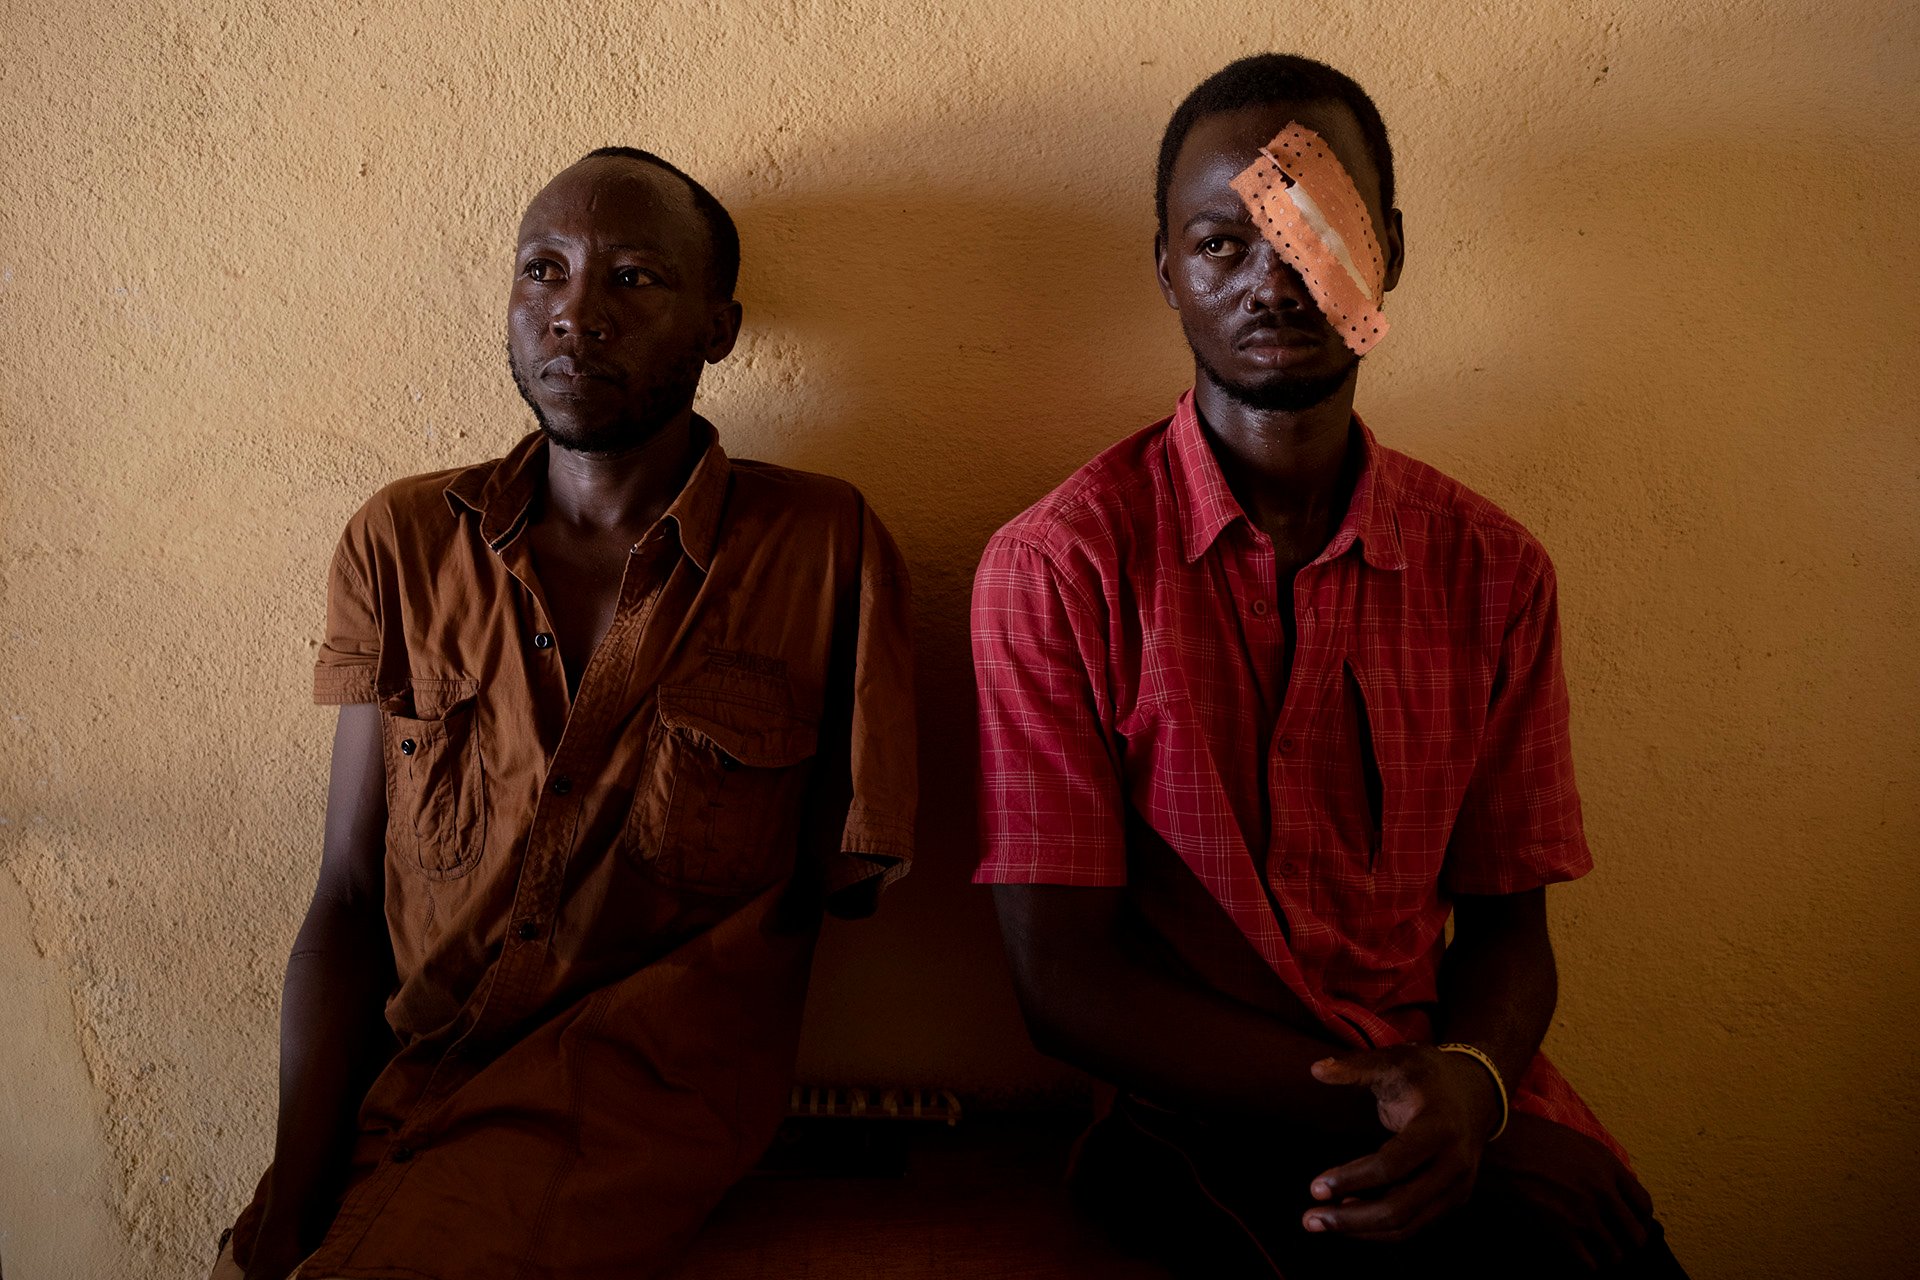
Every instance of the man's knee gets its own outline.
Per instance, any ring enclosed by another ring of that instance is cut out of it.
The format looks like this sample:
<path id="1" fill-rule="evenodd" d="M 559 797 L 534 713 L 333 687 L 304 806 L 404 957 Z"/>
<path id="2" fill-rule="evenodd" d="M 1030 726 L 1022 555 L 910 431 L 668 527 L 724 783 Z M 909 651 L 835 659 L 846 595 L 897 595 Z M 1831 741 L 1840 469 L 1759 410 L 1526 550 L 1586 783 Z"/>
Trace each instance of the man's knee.
<path id="1" fill-rule="evenodd" d="M 1535 1178 L 1497 1167 L 1484 1167 L 1470 1204 L 1435 1234 L 1439 1252 L 1473 1262 L 1483 1274 L 1520 1280 L 1551 1280 L 1558 1276 L 1621 1280 L 1685 1280 L 1686 1275 L 1665 1241 L 1663 1227 L 1652 1215 L 1650 1202 L 1630 1203 L 1625 1197 L 1607 1197 L 1600 1188 L 1550 1186 Z M 1639 1187 L 1629 1171 L 1608 1156 L 1620 1179 Z"/>
<path id="2" fill-rule="evenodd" d="M 1127 1116 L 1125 1104 L 1092 1127 L 1080 1142 L 1068 1177 L 1075 1209 L 1098 1226 L 1117 1247 L 1136 1256 L 1154 1259 L 1181 1276 L 1271 1275 L 1270 1271 L 1249 1269 L 1243 1256 L 1245 1245 L 1224 1215 L 1206 1200 L 1183 1153 L 1148 1133 Z"/>

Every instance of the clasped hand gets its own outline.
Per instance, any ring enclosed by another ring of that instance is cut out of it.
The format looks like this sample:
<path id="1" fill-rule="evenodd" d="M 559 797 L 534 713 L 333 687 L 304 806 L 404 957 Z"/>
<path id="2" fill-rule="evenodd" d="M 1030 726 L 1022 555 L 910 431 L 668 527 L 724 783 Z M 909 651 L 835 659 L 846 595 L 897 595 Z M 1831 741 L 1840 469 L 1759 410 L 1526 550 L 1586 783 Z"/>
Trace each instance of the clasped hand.
<path id="1" fill-rule="evenodd" d="M 1303 1227 L 1310 1232 L 1336 1232 L 1358 1238 L 1386 1241 L 1404 1240 L 1466 1202 L 1472 1193 L 1486 1142 L 1501 1118 L 1498 1090 L 1482 1066 L 1464 1055 L 1442 1052 L 1429 1045 L 1404 1044 L 1326 1058 L 1312 1065 L 1313 1078 L 1325 1084 L 1368 1087 L 1374 1093 L 1379 1121 L 1392 1135 L 1377 1151 L 1322 1173 L 1312 1181 L 1311 1194 L 1320 1203 L 1303 1213 Z"/>
<path id="2" fill-rule="evenodd" d="M 1484 1164 L 1501 1178 L 1503 1200 L 1532 1220 L 1534 1229 L 1578 1271 L 1613 1266 L 1648 1243 L 1655 1228 L 1650 1197 L 1634 1175 L 1595 1139 L 1525 1112 L 1513 1112 L 1506 1134 L 1490 1148 L 1487 1140 L 1500 1118 L 1499 1093 L 1482 1067 L 1470 1058 L 1424 1045 L 1402 1045 L 1327 1058 L 1313 1065 L 1313 1076 L 1325 1084 L 1368 1087 L 1374 1093 L 1379 1120 L 1393 1134 L 1377 1151 L 1318 1175 L 1309 1188 L 1317 1203 L 1303 1214 L 1304 1229 L 1382 1241 L 1404 1241 L 1468 1201 Z"/>

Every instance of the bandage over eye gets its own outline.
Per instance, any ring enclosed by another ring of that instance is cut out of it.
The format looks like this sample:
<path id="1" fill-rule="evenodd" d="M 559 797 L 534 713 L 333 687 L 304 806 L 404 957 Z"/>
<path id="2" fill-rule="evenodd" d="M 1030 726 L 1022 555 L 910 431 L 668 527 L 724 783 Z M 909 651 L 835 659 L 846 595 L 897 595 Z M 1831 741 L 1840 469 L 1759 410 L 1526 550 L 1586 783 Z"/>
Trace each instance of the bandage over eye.
<path id="1" fill-rule="evenodd" d="M 1370 215 L 1349 174 L 1320 136 L 1297 122 L 1290 122 L 1260 152 L 1259 157 L 1229 183 L 1250 211 L 1261 234 L 1278 255 L 1299 273 L 1325 317 L 1355 354 L 1365 354 L 1386 332 L 1389 324 L 1380 309 L 1384 297 L 1385 265 Z"/>

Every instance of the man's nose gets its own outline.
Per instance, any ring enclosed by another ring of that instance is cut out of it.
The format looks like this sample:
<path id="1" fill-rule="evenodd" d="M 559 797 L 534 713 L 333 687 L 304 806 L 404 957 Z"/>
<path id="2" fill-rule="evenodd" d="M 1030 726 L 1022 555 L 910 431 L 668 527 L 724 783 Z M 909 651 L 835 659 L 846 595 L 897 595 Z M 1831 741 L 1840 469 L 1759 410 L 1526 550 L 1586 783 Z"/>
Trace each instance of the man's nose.
<path id="1" fill-rule="evenodd" d="M 1258 274 L 1248 295 L 1247 304 L 1250 310 L 1263 308 L 1274 311 L 1294 310 L 1304 306 L 1305 283 L 1298 273 L 1273 247 L 1261 240 L 1250 256 L 1249 268 Z"/>
<path id="2" fill-rule="evenodd" d="M 568 287 L 559 291 L 550 321 L 551 332 L 557 337 L 575 336 L 595 341 L 603 341 L 610 335 L 610 322 L 601 293 L 585 282 L 570 282 Z"/>

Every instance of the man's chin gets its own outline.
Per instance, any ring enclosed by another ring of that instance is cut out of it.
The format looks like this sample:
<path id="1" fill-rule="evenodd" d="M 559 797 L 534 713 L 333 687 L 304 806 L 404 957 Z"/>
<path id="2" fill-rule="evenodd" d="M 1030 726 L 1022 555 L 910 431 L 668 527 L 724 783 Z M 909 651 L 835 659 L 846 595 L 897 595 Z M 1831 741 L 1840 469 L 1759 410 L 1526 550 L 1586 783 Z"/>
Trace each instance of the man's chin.
<path id="1" fill-rule="evenodd" d="M 578 453 L 597 455 L 619 455 L 638 449 L 656 436 L 666 425 L 665 420 L 646 425 L 629 420 L 607 422 L 584 423 L 543 413 L 536 410 L 536 418 L 543 434 L 553 446 Z"/>
<path id="2" fill-rule="evenodd" d="M 1236 401 L 1256 410 L 1268 412 L 1300 412 L 1324 403 L 1345 388 L 1358 363 L 1357 359 L 1341 368 L 1317 373 L 1294 371 L 1275 371 L 1262 378 L 1230 380 L 1209 369 L 1208 373 L 1219 388 Z"/>
<path id="3" fill-rule="evenodd" d="M 628 453 L 644 447 L 692 406 L 692 388 L 652 397 L 638 406 L 630 406 L 626 412 L 610 416 L 585 416 L 562 410 L 543 409 L 532 397 L 526 397 L 541 431 L 554 446 L 578 453 L 610 456 Z"/>

